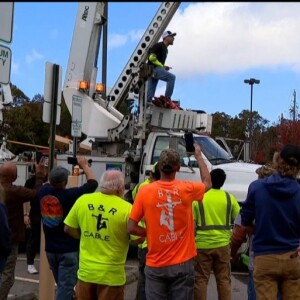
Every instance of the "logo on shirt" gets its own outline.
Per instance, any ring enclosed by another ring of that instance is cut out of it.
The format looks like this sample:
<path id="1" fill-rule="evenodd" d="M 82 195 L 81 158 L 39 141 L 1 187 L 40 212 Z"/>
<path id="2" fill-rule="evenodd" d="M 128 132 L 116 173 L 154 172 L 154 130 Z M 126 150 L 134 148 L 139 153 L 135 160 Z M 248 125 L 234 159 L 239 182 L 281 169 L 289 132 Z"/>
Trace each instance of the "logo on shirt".
<path id="1" fill-rule="evenodd" d="M 104 241 L 110 241 L 110 237 L 104 233 L 99 232 L 104 229 L 108 229 L 109 225 L 109 218 L 104 217 L 106 210 L 103 204 L 96 207 L 92 204 L 88 204 L 88 210 L 96 212 L 90 215 L 95 219 L 96 219 L 96 227 L 94 232 L 84 231 L 84 236 L 88 238 L 92 238 L 97 239 Z M 107 212 L 108 216 L 114 216 L 117 211 L 117 209 L 116 208 L 112 208 Z M 99 213 L 97 213 L 98 210 Z"/>
<path id="2" fill-rule="evenodd" d="M 182 200 L 180 199 L 177 201 L 172 202 L 172 196 L 170 191 L 166 190 L 165 192 L 166 194 L 167 202 L 165 203 L 159 203 L 155 206 L 158 208 L 163 208 L 161 209 L 160 218 L 160 225 L 165 226 L 167 227 L 170 232 L 170 234 L 164 235 L 160 235 L 158 239 L 162 242 L 170 241 L 174 241 L 178 239 L 179 238 L 175 232 L 174 221 L 174 208 L 178 205 L 182 204 Z M 160 190 L 158 193 L 159 193 L 159 197 L 161 198 L 164 192 Z M 173 193 L 174 194 L 178 195 L 178 190 L 174 190 Z"/>
<path id="3" fill-rule="evenodd" d="M 46 195 L 41 199 L 40 204 L 41 211 L 42 221 L 44 225 L 50 228 L 54 228 L 58 226 L 63 220 L 63 208 L 58 198 L 52 195 Z"/>

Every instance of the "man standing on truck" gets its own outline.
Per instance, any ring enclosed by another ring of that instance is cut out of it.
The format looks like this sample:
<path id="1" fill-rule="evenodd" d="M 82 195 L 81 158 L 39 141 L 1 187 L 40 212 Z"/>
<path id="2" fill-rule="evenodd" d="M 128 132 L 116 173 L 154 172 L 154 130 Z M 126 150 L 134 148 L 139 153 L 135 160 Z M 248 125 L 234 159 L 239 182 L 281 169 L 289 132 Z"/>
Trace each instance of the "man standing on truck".
<path id="1" fill-rule="evenodd" d="M 234 195 L 220 189 L 226 180 L 226 174 L 223 169 L 217 168 L 210 172 L 212 184 L 212 188 L 205 195 L 203 201 L 199 202 L 193 202 L 193 210 L 196 228 L 196 238 L 197 255 L 195 258 L 195 300 L 203 300 L 207 299 L 207 287 L 209 280 L 211 271 L 213 271 L 216 279 L 218 295 L 218 299 L 223 300 L 231 300 L 231 282 L 230 259 L 230 247 L 231 225 L 241 209 Z"/>
<path id="2" fill-rule="evenodd" d="M 185 181 L 175 179 L 176 173 L 180 168 L 180 156 L 178 152 L 171 148 L 162 151 L 159 160 L 159 167 L 161 179 L 140 188 L 133 205 L 128 224 L 128 233 L 147 238 L 148 250 L 146 258 L 145 277 L 146 275 L 146 296 L 148 300 L 177 299 L 193 299 L 194 293 L 194 268 L 193 259 L 196 255 L 196 251 L 194 235 L 194 228 L 192 212 L 192 204 L 193 200 L 202 201 L 205 192 L 211 188 L 211 180 L 209 172 L 205 163 L 202 157 L 201 149 L 198 144 L 194 144 L 195 150 L 194 155 L 199 165 L 201 182 Z M 146 229 L 138 225 L 139 221 L 144 217 L 146 224 Z"/>
<path id="3" fill-rule="evenodd" d="M 165 62 L 168 54 L 168 46 L 173 44 L 176 33 L 172 33 L 171 31 L 165 31 L 162 36 L 163 41 L 155 44 L 149 51 L 148 64 L 153 67 L 153 72 L 152 76 L 148 78 L 147 93 L 147 103 L 152 102 L 154 97 L 157 85 L 159 80 L 165 81 L 167 83 L 165 93 L 165 97 L 170 100 L 173 93 L 175 82 L 176 76 L 168 71 L 172 68 L 166 65 L 165 66 Z"/>

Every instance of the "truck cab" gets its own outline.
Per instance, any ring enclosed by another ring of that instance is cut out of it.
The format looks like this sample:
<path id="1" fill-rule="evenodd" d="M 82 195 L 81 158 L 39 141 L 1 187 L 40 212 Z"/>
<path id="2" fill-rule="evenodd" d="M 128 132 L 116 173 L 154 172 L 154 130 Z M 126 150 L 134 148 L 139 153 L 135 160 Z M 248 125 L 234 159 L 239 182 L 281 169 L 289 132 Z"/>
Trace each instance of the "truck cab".
<path id="1" fill-rule="evenodd" d="M 257 178 L 256 170 L 260 165 L 235 161 L 223 148 L 222 149 L 214 139 L 209 136 L 200 134 L 193 134 L 195 142 L 201 146 L 203 156 L 209 171 L 219 167 L 224 170 L 226 174 L 226 180 L 223 189 L 233 194 L 239 202 L 243 202 L 245 200 L 247 193 L 249 184 Z M 171 132 L 161 131 L 159 132 L 151 132 L 148 137 L 143 153 L 140 168 L 139 180 L 140 182 L 146 179 L 148 170 L 151 170 L 153 164 L 158 161 L 161 151 L 170 147 L 174 148 L 180 153 L 181 165 L 179 172 L 175 175 L 177 179 L 198 181 L 201 180 L 200 173 L 197 161 L 194 156 L 187 153 L 186 150 L 184 136 L 184 132 Z"/>

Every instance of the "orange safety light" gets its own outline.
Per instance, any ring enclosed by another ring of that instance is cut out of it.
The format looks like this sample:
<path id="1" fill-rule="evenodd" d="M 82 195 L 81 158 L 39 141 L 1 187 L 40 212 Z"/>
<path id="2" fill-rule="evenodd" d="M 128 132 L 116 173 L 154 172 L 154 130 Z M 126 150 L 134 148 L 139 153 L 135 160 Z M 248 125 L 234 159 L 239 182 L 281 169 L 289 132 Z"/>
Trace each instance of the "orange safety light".
<path id="1" fill-rule="evenodd" d="M 104 84 L 102 83 L 97 83 L 96 86 L 95 91 L 98 93 L 102 93 L 104 90 Z"/>
<path id="2" fill-rule="evenodd" d="M 79 90 L 86 91 L 88 88 L 88 82 L 86 81 L 80 81 L 79 84 Z"/>

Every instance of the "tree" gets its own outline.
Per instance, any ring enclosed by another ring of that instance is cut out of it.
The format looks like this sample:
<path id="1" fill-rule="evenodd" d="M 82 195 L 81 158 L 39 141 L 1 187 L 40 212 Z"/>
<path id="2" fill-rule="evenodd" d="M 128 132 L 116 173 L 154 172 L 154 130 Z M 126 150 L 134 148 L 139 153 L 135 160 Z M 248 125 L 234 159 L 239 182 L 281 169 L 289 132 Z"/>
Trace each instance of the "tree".
<path id="1" fill-rule="evenodd" d="M 31 100 L 31 102 L 37 102 L 41 103 L 44 102 L 44 96 L 40 94 L 36 94 Z"/>
<path id="2" fill-rule="evenodd" d="M 229 137 L 229 132 L 230 124 L 232 119 L 230 115 L 223 113 L 225 112 L 217 112 L 213 114 L 212 115 L 213 123 L 211 135 L 213 137 Z"/>
<path id="3" fill-rule="evenodd" d="M 20 106 L 24 103 L 29 101 L 31 99 L 23 93 L 17 86 L 11 84 L 11 91 L 13 99 L 13 102 L 8 105 L 11 107 L 15 107 Z"/>
<path id="4" fill-rule="evenodd" d="M 275 146 L 278 150 L 282 145 L 291 144 L 292 144 L 300 146 L 300 121 L 295 121 L 284 119 L 283 118 L 278 126 L 277 126 L 276 130 L 278 138 L 278 140 Z"/>
<path id="5" fill-rule="evenodd" d="M 23 103 L 22 105 L 9 109 L 5 110 L 3 114 L 3 121 L 9 128 L 8 140 L 16 142 L 20 142 L 37 145 L 48 146 L 49 128 L 49 124 L 42 123 L 42 103 L 36 102 L 34 103 Z M 32 150 L 32 147 L 15 144 L 8 144 L 7 148 L 11 151 L 16 154 L 26 150 Z"/>

